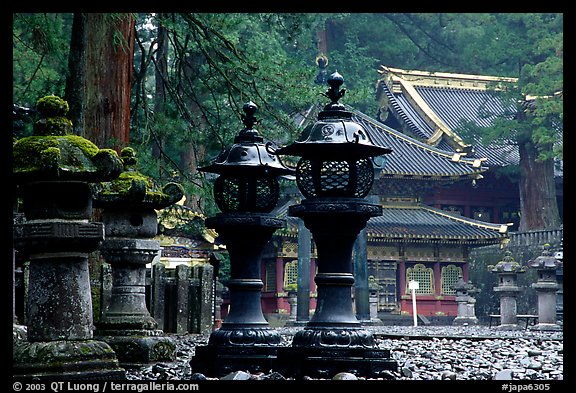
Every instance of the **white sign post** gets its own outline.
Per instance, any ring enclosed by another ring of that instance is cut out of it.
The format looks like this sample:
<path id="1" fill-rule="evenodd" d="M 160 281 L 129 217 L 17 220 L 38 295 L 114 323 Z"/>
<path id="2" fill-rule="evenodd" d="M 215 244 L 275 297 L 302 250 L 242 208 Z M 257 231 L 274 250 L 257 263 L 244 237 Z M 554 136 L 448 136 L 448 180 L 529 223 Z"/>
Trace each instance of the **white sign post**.
<path id="1" fill-rule="evenodd" d="M 410 280 L 412 281 L 409 281 L 409 288 L 411 291 L 412 298 L 413 314 L 413 323 L 416 328 L 417 325 L 417 314 L 416 299 L 416 295 L 415 291 L 420 288 L 419 287 L 419 282 L 414 280 Z"/>

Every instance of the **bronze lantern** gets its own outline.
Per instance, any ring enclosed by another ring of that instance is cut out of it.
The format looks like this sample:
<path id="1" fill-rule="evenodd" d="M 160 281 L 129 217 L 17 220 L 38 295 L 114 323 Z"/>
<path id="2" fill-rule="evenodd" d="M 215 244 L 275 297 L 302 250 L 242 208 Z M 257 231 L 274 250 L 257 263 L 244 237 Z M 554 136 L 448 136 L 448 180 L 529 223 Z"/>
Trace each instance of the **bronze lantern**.
<path id="1" fill-rule="evenodd" d="M 343 371 L 350 371 L 368 377 L 380 377 L 387 370 L 397 368 L 396 362 L 390 358 L 389 351 L 377 349 L 371 332 L 363 328 L 353 312 L 352 287 L 355 281 L 352 266 L 352 250 L 357 237 L 370 218 L 382 215 L 382 207 L 364 199 L 370 191 L 374 178 L 372 158 L 390 153 L 391 149 L 373 144 L 369 135 L 363 127 L 352 120 L 352 114 L 338 100 L 344 96 L 345 90 L 340 88 L 344 81 L 341 75 L 336 72 L 327 77 L 329 88 L 325 95 L 331 101 L 319 112 L 317 122 L 306 128 L 296 142 L 277 150 L 275 154 L 300 156 L 296 169 L 297 186 L 305 198 L 300 204 L 290 206 L 288 215 L 301 218 L 312 234 L 316 245 L 318 270 L 314 279 L 317 286 L 317 305 L 312 317 L 305 327 L 294 335 L 291 346 L 277 351 L 280 370 L 292 375 L 307 375 L 325 378 Z"/>
<path id="2" fill-rule="evenodd" d="M 230 278 L 227 283 L 230 294 L 230 309 L 220 328 L 211 333 L 207 346 L 196 346 L 196 355 L 191 361 L 192 371 L 210 375 L 221 376 L 238 369 L 254 372 L 266 371 L 272 368 L 281 339 L 278 332 L 269 328 L 261 308 L 261 291 L 263 287 L 261 276 L 262 251 L 276 230 L 285 226 L 287 222 L 270 214 L 279 199 L 279 176 L 293 174 L 295 170 L 285 167 L 274 153 L 274 144 L 265 141 L 253 127 L 256 122 L 255 114 L 258 106 L 249 101 L 242 107 L 245 113 L 242 117 L 245 127 L 235 138 L 234 145 L 217 157 L 214 163 L 198 170 L 219 174 L 214 186 L 214 196 L 221 213 L 206 219 L 206 226 L 215 229 L 219 238 L 225 245 L 230 257 Z"/>

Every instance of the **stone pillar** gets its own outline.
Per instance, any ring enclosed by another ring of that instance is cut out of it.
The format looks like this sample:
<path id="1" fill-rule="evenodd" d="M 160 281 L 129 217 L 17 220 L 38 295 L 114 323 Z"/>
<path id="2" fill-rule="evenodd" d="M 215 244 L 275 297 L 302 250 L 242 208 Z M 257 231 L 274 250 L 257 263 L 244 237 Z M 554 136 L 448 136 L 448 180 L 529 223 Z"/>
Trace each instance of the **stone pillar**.
<path id="1" fill-rule="evenodd" d="M 153 262 L 151 266 L 151 293 L 150 310 L 151 314 L 158 324 L 159 329 L 166 331 L 168 326 L 165 319 L 166 312 L 165 307 L 166 270 L 164 265 L 159 262 Z"/>
<path id="2" fill-rule="evenodd" d="M 152 238 L 157 234 L 157 217 L 156 210 L 171 205 L 183 197 L 182 187 L 171 182 L 162 189 L 155 189 L 151 181 L 137 171 L 135 154 L 133 148 L 124 148 L 121 153 L 124 171 L 117 180 L 94 185 L 94 206 L 103 209 L 102 215 L 105 227 L 106 240 L 100 246 L 100 253 L 112 270 L 112 290 L 109 304 L 97 325 L 95 335 L 112 346 L 116 352 L 121 365 L 130 366 L 159 361 L 175 360 L 175 344 L 171 338 L 167 338 L 147 309 L 145 295 L 146 265 L 152 262 L 160 250 L 160 243 Z"/>
<path id="3" fill-rule="evenodd" d="M 35 136 L 20 139 L 13 145 L 14 161 L 14 176 L 18 185 L 17 195 L 22 199 L 26 221 L 15 228 L 15 246 L 29 261 L 29 276 L 26 309 L 27 339 L 13 340 L 13 374 L 16 379 L 96 379 L 125 378 L 125 372 L 119 365 L 113 349 L 105 342 L 93 339 L 93 325 L 92 304 L 88 262 L 88 254 L 96 250 L 104 237 L 104 224 L 90 221 L 92 213 L 92 198 L 89 183 L 116 178 L 121 171 L 121 162 L 114 151 L 105 149 L 101 150 L 89 141 L 71 134 L 72 123 L 64 117 L 69 107 L 65 101 L 55 96 L 47 96 L 38 101 L 37 108 L 44 117 L 34 125 Z"/>
<path id="4" fill-rule="evenodd" d="M 475 314 L 475 304 L 476 300 L 471 295 L 471 294 L 479 291 L 470 283 L 464 281 L 461 275 L 454 286 L 454 290 L 456 291 L 455 300 L 458 306 L 458 312 L 456 317 L 453 321 L 453 325 L 477 325 L 479 322 Z"/>
<path id="5" fill-rule="evenodd" d="M 278 351 L 279 367 L 289 375 L 299 375 L 304 373 L 318 377 L 328 377 L 340 371 L 353 369 L 362 375 L 377 376 L 385 370 L 395 369 L 398 365 L 390 357 L 390 351 L 376 348 L 372 333 L 361 326 L 353 311 L 352 289 L 354 282 L 352 259 L 352 252 L 357 235 L 365 226 L 369 218 L 381 214 L 381 206 L 369 203 L 362 199 L 346 198 L 312 198 L 303 200 L 301 204 L 290 207 L 289 214 L 303 219 L 306 225 L 310 230 L 317 246 L 318 260 L 318 271 L 315 278 L 318 294 L 316 311 L 304 329 L 300 330 L 294 335 L 291 347 L 281 347 Z"/>
<path id="6" fill-rule="evenodd" d="M 378 315 L 378 308 L 379 298 L 378 293 L 379 289 L 381 289 L 375 277 L 371 275 L 368 278 L 369 300 L 370 324 L 378 324 L 382 322 Z"/>
<path id="7" fill-rule="evenodd" d="M 290 291 L 289 293 L 288 291 L 288 302 L 290 306 L 290 312 L 288 321 L 291 322 L 295 322 L 297 318 L 297 306 L 298 302 L 297 293 L 295 292 Z"/>
<path id="8" fill-rule="evenodd" d="M 214 298 L 215 296 L 214 305 L 214 319 L 213 330 L 219 329 L 221 327 L 222 319 L 222 314 L 221 309 L 223 302 L 222 294 L 224 289 L 223 284 L 217 279 L 215 283 Z"/>
<path id="9" fill-rule="evenodd" d="M 360 232 L 354 244 L 354 261 L 353 266 L 355 282 L 354 285 L 354 298 L 356 314 L 357 319 L 363 323 L 366 322 L 370 322 L 369 290 L 368 285 L 367 262 L 367 235 L 366 230 L 364 227 Z"/>
<path id="10" fill-rule="evenodd" d="M 261 278 L 261 259 L 262 251 L 276 230 L 285 226 L 285 221 L 266 214 L 252 213 L 220 213 L 213 217 L 206 218 L 206 226 L 216 230 L 229 252 L 231 270 L 228 285 L 230 293 L 230 309 L 220 328 L 210 334 L 208 345 L 195 347 L 195 355 L 190 364 L 193 371 L 212 376 L 222 376 L 239 369 L 255 372 L 272 370 L 276 354 L 276 349 L 281 340 L 280 334 L 275 329 L 270 329 L 267 321 L 264 317 L 261 304 L 261 292 L 263 285 Z"/>
<path id="11" fill-rule="evenodd" d="M 517 315 L 517 305 L 516 298 L 520 289 L 517 285 L 517 275 L 524 272 L 526 269 L 514 260 L 510 251 L 506 251 L 504 259 L 496 264 L 488 266 L 489 271 L 498 274 L 498 285 L 492 289 L 500 295 L 500 325 L 494 328 L 500 330 L 517 330 L 524 329 L 518 324 Z"/>
<path id="12" fill-rule="evenodd" d="M 370 322 L 372 323 L 377 322 L 381 322 L 381 321 L 378 316 L 378 294 L 376 293 L 370 292 L 369 297 Z"/>
<path id="13" fill-rule="evenodd" d="M 549 245 L 545 244 L 542 255 L 533 260 L 528 263 L 529 266 L 537 270 L 538 277 L 537 282 L 531 285 L 536 290 L 538 298 L 538 324 L 529 327 L 534 330 L 563 330 L 556 322 L 556 293 L 559 286 L 556 277 L 556 271 L 561 266 L 561 262 L 553 256 L 549 249 Z"/>
<path id="14" fill-rule="evenodd" d="M 302 220 L 298 219 L 298 267 L 297 290 L 297 308 L 296 323 L 306 323 L 310 317 L 310 276 L 311 254 L 311 238 L 310 231 L 305 226 Z"/>

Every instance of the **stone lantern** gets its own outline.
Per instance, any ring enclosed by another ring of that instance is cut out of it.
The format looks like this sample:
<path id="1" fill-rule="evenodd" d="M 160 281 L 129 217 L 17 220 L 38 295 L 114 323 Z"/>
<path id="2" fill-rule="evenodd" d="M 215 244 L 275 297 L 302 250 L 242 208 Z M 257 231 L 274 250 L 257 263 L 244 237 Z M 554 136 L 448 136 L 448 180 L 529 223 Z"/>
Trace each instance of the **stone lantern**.
<path id="1" fill-rule="evenodd" d="M 464 281 L 463 277 L 461 274 L 457 281 L 453 286 L 455 293 L 455 300 L 458 305 L 458 310 L 456 318 L 452 321 L 454 325 L 477 325 L 479 322 L 475 314 L 475 306 L 476 300 L 471 295 L 480 291 L 472 285 L 472 283 Z"/>
<path id="2" fill-rule="evenodd" d="M 549 249 L 550 245 L 546 244 L 542 253 L 542 255 L 528 262 L 528 266 L 537 270 L 537 282 L 533 283 L 531 287 L 536 290 L 538 298 L 538 324 L 531 326 L 531 329 L 538 330 L 563 330 L 556 322 L 556 293 L 559 287 L 556 276 L 557 269 L 562 266 L 562 262 L 553 256 Z"/>
<path id="3" fill-rule="evenodd" d="M 13 340 L 13 372 L 15 378 L 52 379 L 90 379 L 125 378 L 125 371 L 119 367 L 115 352 L 106 342 L 93 339 L 93 321 L 88 259 L 89 253 L 97 250 L 104 237 L 103 223 L 89 221 L 92 215 L 92 197 L 89 183 L 112 180 L 120 175 L 122 163 L 116 152 L 110 149 L 100 149 L 90 141 L 72 133 L 72 122 L 65 117 L 68 110 L 67 102 L 56 96 L 46 96 L 37 101 L 37 109 L 43 117 L 34 124 L 34 135 L 17 140 L 13 146 L 13 173 L 18 195 L 22 201 L 26 221 L 14 227 L 14 247 L 30 261 L 26 312 L 27 340 Z"/>
<path id="4" fill-rule="evenodd" d="M 492 289 L 500 295 L 500 325 L 495 329 L 504 330 L 516 330 L 523 329 L 518 325 L 517 310 L 517 295 L 520 289 L 517 285 L 517 280 L 518 274 L 525 272 L 525 268 L 515 261 L 510 251 L 506 251 L 504 258 L 495 265 L 489 265 L 488 268 L 491 272 L 498 274 L 498 285 Z"/>
<path id="5" fill-rule="evenodd" d="M 326 94 L 330 101 L 319 114 L 317 122 L 304 130 L 299 140 L 278 150 L 276 154 L 299 156 L 296 171 L 296 180 L 299 189 L 305 198 L 300 204 L 289 207 L 289 216 L 300 217 L 311 232 L 317 247 L 318 269 L 315 279 L 317 286 L 317 308 L 305 328 L 295 334 L 291 348 L 283 348 L 278 353 L 279 361 L 289 374 L 328 377 L 342 371 L 353 371 L 360 374 L 376 376 L 384 370 L 396 367 L 395 362 L 389 359 L 389 352 L 375 349 L 374 339 L 370 331 L 362 328 L 353 311 L 352 288 L 354 281 L 352 266 L 352 252 L 356 238 L 369 219 L 382 214 L 381 205 L 371 203 L 364 199 L 371 189 L 374 177 L 372 157 L 390 153 L 390 149 L 372 144 L 367 132 L 358 124 L 351 120 L 352 115 L 339 100 L 346 90 L 340 88 L 344 81 L 341 75 L 336 72 L 327 77 L 329 88 Z"/>
<path id="6" fill-rule="evenodd" d="M 210 334 L 208 345 L 197 347 L 195 356 L 191 362 L 193 372 L 215 375 L 221 375 L 240 369 L 254 372 L 270 370 L 276 353 L 275 347 L 282 341 L 279 333 L 269 327 L 261 308 L 261 292 L 263 285 L 261 278 L 261 257 L 263 249 L 277 229 L 285 227 L 285 220 L 273 217 L 270 213 L 275 207 L 279 198 L 279 186 L 278 177 L 293 174 L 293 170 L 284 166 L 275 153 L 271 142 L 265 143 L 264 139 L 255 128 L 257 106 L 251 101 L 242 106 L 245 113 L 242 117 L 245 128 L 235 137 L 233 145 L 216 158 L 212 164 L 198 170 L 218 174 L 214 187 L 214 198 L 221 212 L 205 220 L 206 226 L 215 230 L 229 252 L 231 269 L 230 278 L 227 284 L 230 296 L 230 309 L 220 328 Z"/>
<path id="7" fill-rule="evenodd" d="M 121 150 L 123 171 L 117 179 L 93 185 L 94 207 L 101 208 L 106 238 L 100 247 L 100 254 L 112 269 L 112 289 L 109 303 L 96 326 L 95 335 L 110 344 L 116 352 L 121 365 L 130 366 L 146 363 L 175 360 L 175 343 L 159 329 L 156 321 L 152 318 L 146 305 L 145 294 L 146 265 L 156 257 L 160 250 L 159 241 L 152 239 L 157 233 L 158 226 L 156 210 L 170 206 L 183 197 L 183 190 L 181 185 L 171 182 L 161 187 L 156 185 L 152 179 L 137 171 L 137 160 L 133 148 L 127 147 Z"/>

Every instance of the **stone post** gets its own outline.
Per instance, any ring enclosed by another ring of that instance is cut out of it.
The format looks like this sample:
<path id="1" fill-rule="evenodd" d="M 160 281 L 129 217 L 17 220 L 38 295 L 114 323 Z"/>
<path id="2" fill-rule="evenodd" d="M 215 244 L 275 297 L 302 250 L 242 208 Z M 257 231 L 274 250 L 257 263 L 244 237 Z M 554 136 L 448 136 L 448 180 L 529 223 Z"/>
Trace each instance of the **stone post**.
<path id="1" fill-rule="evenodd" d="M 125 378 L 125 372 L 119 365 L 113 349 L 105 342 L 93 339 L 93 321 L 91 292 L 89 276 L 88 254 L 96 250 L 104 237 L 104 224 L 90 221 L 92 213 L 92 199 L 89 183 L 114 179 L 120 174 L 122 163 L 114 150 L 100 149 L 88 140 L 71 133 L 72 124 L 65 116 L 68 109 L 67 102 L 55 96 L 48 96 L 38 100 L 37 107 L 43 118 L 34 124 L 34 135 L 20 139 L 13 146 L 14 161 L 13 172 L 18 189 L 17 194 L 22 200 L 26 221 L 15 228 L 15 247 L 29 262 L 29 276 L 26 309 L 27 339 L 13 340 L 13 375 L 19 379 L 92 379 Z"/>
<path id="2" fill-rule="evenodd" d="M 297 290 L 297 299 L 296 306 L 297 310 L 296 321 L 298 323 L 306 323 L 310 317 L 310 275 L 311 253 L 311 236 L 310 232 L 305 226 L 302 220 L 298 219 L 298 267 Z"/>
<path id="3" fill-rule="evenodd" d="M 378 304 L 379 300 L 378 297 L 378 293 L 380 286 L 374 276 L 370 275 L 368 278 L 369 300 L 370 320 L 370 324 L 378 324 L 382 322 L 378 315 Z"/>
<path id="4" fill-rule="evenodd" d="M 103 209 L 102 215 L 105 226 L 106 239 L 100 247 L 100 253 L 112 269 L 112 288 L 110 302 L 97 325 L 95 335 L 112 346 L 116 352 L 121 365 L 130 366 L 146 363 L 175 359 L 175 343 L 163 333 L 147 308 L 145 296 L 146 265 L 152 262 L 160 248 L 160 243 L 152 238 L 157 234 L 157 217 L 156 210 L 169 206 L 182 198 L 183 194 L 182 186 L 171 182 L 159 190 L 151 180 L 137 171 L 135 154 L 133 148 L 124 148 L 121 153 L 124 170 L 116 180 L 100 183 L 93 187 L 94 197 L 94 206 Z"/>
<path id="5" fill-rule="evenodd" d="M 353 261 L 353 269 L 355 281 L 354 284 L 354 297 L 356 316 L 361 323 L 370 322 L 369 293 L 367 267 L 367 237 L 366 228 L 363 228 L 360 232 L 354 244 Z"/>
<path id="6" fill-rule="evenodd" d="M 500 325 L 494 328 L 501 330 L 519 330 L 523 328 L 518 325 L 517 312 L 517 305 L 516 298 L 520 289 L 517 285 L 517 274 L 525 272 L 525 268 L 515 261 L 510 251 L 506 251 L 503 260 L 494 265 L 487 266 L 489 270 L 498 275 L 498 286 L 494 287 L 494 291 L 500 294 Z"/>
<path id="7" fill-rule="evenodd" d="M 529 266 L 537 270 L 538 276 L 537 282 L 531 285 L 536 290 L 538 298 L 538 324 L 529 327 L 534 330 L 561 330 L 562 328 L 556 322 L 556 292 L 559 286 L 556 277 L 556 271 L 561 266 L 561 262 L 553 256 L 549 249 L 549 245 L 547 243 L 541 255 L 528 263 Z"/>
<path id="8" fill-rule="evenodd" d="M 456 293 L 455 300 L 458 305 L 458 311 L 457 316 L 453 321 L 453 325 L 477 325 L 479 322 L 475 314 L 475 306 L 476 300 L 469 294 L 478 292 L 470 282 L 465 282 L 460 274 L 458 281 L 454 284 L 454 289 Z"/>
<path id="9" fill-rule="evenodd" d="M 290 306 L 289 322 L 295 322 L 297 318 L 297 306 L 298 302 L 297 293 L 292 291 L 291 291 L 289 292 L 288 293 L 288 302 Z"/>

